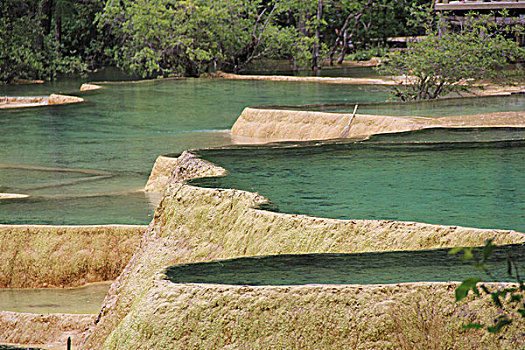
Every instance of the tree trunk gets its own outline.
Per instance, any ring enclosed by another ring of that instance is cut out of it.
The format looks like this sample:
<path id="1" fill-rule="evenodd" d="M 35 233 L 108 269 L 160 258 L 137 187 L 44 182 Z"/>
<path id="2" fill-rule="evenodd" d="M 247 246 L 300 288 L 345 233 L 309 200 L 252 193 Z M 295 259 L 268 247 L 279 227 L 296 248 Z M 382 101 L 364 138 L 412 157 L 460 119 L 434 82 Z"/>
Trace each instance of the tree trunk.
<path id="1" fill-rule="evenodd" d="M 56 51 L 59 52 L 62 36 L 62 23 L 61 12 L 59 4 L 57 4 L 59 3 L 55 4 L 55 37 Z"/>
<path id="2" fill-rule="evenodd" d="M 345 29 L 343 33 L 342 46 L 342 47 L 339 59 L 338 58 L 337 64 L 342 64 L 342 63 L 344 60 L 348 46 L 348 42 L 347 29 Z"/>
<path id="3" fill-rule="evenodd" d="M 320 45 L 320 24 L 322 17 L 323 6 L 322 5 L 322 0 L 318 0 L 317 18 L 316 31 L 315 33 L 316 41 L 314 45 L 313 52 L 313 59 L 312 66 L 313 70 L 315 70 L 320 69 L 321 65 L 320 64 L 320 51 L 319 53 Z"/>
<path id="4" fill-rule="evenodd" d="M 37 46 L 39 50 L 44 50 L 44 36 L 49 34 L 51 31 L 51 24 L 52 14 L 53 0 L 41 0 L 39 4 L 39 8 L 38 13 L 40 20 L 40 30 L 37 35 Z"/>

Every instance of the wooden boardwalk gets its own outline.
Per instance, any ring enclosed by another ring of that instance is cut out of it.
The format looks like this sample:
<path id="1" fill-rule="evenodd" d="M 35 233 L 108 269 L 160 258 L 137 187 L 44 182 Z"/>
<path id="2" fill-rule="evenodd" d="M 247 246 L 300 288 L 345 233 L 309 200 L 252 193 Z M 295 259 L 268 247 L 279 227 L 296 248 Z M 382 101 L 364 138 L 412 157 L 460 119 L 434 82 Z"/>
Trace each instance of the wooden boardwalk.
<path id="1" fill-rule="evenodd" d="M 456 1 L 438 0 L 435 5 L 435 10 L 440 11 L 496 11 L 506 9 L 516 12 L 525 14 L 525 0 L 515 1 L 474 1 L 470 0 L 464 1 Z"/>

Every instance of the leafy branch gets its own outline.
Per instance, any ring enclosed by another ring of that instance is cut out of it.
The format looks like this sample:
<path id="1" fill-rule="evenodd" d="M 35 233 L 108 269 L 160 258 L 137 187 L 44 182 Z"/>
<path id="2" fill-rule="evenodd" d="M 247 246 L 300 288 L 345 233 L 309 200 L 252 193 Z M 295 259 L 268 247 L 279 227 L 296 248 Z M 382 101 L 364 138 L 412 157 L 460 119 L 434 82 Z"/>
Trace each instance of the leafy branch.
<path id="1" fill-rule="evenodd" d="M 490 296 L 492 304 L 497 308 L 499 315 L 492 320 L 492 324 L 488 324 L 471 322 L 463 326 L 464 329 L 481 329 L 485 328 L 490 333 L 498 333 L 517 319 L 521 318 L 525 318 L 525 285 L 519 273 L 519 267 L 515 259 L 508 252 L 506 258 L 507 270 L 507 274 L 517 281 L 518 286 L 501 289 L 492 290 L 486 285 L 481 282 L 482 278 L 469 278 L 464 280 L 455 290 L 455 300 L 458 302 L 466 298 L 471 290 L 475 297 L 479 298 L 483 295 Z M 489 239 L 481 250 L 481 254 L 475 253 L 472 247 L 460 247 L 452 249 L 448 254 L 464 253 L 460 260 L 469 261 L 473 261 L 473 266 L 484 273 L 490 279 L 495 281 L 496 279 L 487 266 L 487 262 L 497 246 L 493 244 L 493 239 Z"/>

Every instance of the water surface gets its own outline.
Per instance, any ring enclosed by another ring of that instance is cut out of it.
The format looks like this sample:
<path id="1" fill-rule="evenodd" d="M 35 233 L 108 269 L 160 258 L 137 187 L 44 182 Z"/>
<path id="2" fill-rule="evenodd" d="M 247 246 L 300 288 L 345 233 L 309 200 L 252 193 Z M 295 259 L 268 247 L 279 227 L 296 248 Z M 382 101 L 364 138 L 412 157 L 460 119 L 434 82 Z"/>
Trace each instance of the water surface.
<path id="1" fill-rule="evenodd" d="M 521 94 L 514 94 L 516 95 L 504 96 L 471 97 L 465 98 L 451 98 L 429 101 L 410 102 L 404 103 L 400 102 L 384 103 L 360 103 L 358 109 L 358 113 L 366 114 L 389 115 L 424 116 L 431 117 L 452 116 L 474 114 L 502 112 L 525 111 L 525 95 Z M 286 109 L 297 110 L 310 110 L 339 113 L 352 113 L 356 104 L 325 104 L 323 105 L 311 105 L 303 107 L 299 106 L 287 106 Z"/>
<path id="2" fill-rule="evenodd" d="M 354 103 L 381 102 L 390 96 L 380 87 L 313 83 L 207 79 L 161 80 L 104 84 L 104 90 L 79 93 L 78 89 L 84 81 L 122 79 L 121 75 L 111 71 L 92 77 L 60 80 L 49 84 L 0 86 L 0 95 L 36 95 L 54 92 L 72 93 L 86 98 L 86 103 L 0 111 L 0 192 L 29 194 L 32 198 L 0 200 L 0 222 L 7 224 L 148 224 L 158 198 L 141 192 L 158 155 L 181 152 L 187 149 L 232 145 L 228 131 L 245 106 L 267 105 L 344 104 L 351 110 Z M 358 217 L 427 220 L 434 222 L 478 224 L 477 216 L 464 220 L 456 220 L 455 216 L 465 216 L 452 204 L 449 216 L 429 217 L 426 212 L 431 202 L 442 208 L 449 207 L 450 195 L 430 196 L 431 201 L 422 207 L 416 203 L 423 203 L 416 181 L 441 171 L 443 180 L 447 176 L 448 150 L 442 148 L 434 152 L 429 150 L 417 160 L 411 150 L 396 150 L 396 136 L 389 136 L 389 151 L 347 149 L 334 151 L 328 146 L 320 156 L 316 148 L 304 147 L 302 152 L 317 154 L 305 157 L 301 164 L 301 155 L 273 150 L 263 151 L 224 151 L 217 161 L 228 167 L 233 175 L 244 177 L 245 184 L 232 183 L 223 185 L 260 191 L 279 203 L 281 210 L 333 217 Z M 502 98 L 486 98 L 414 104 L 363 104 L 359 111 L 381 110 L 385 113 L 443 115 L 458 113 L 477 113 L 490 110 L 523 110 L 523 96 L 511 96 Z M 497 171 L 502 190 L 492 205 L 520 209 L 520 190 L 508 190 L 505 183 L 520 181 L 521 159 L 514 152 L 492 150 L 486 159 L 501 158 L 513 159 L 499 172 L 495 164 L 490 171 Z M 465 170 L 464 175 L 453 172 L 449 182 L 443 181 L 437 192 L 453 194 L 456 188 L 470 188 L 476 192 L 476 176 Z M 509 212 L 498 221 L 485 220 L 482 226 L 515 228 L 521 217 Z M 514 131 L 501 130 L 490 135 L 463 134 L 470 141 L 506 139 L 516 136 Z M 449 131 L 433 135 L 424 142 L 444 140 L 464 141 Z M 397 189 L 403 196 L 387 191 L 383 201 L 382 192 L 391 187 L 391 179 L 400 184 Z M 397 211 L 396 207 L 416 208 L 414 214 L 409 216 Z M 422 168 L 404 173 L 400 164 L 410 158 L 408 169 Z M 450 151 L 455 164 L 461 163 L 456 151 Z M 333 178 L 326 187 L 319 179 Z M 472 161 L 463 155 L 467 169 Z M 268 188 L 279 188 L 280 194 L 271 192 Z M 461 207 L 470 206 L 473 202 L 462 202 Z M 486 196 L 493 195 L 480 185 Z M 317 178 L 316 182 L 309 182 L 308 177 Z M 319 186 L 320 190 L 312 190 L 310 186 Z M 293 201 L 305 201 L 300 206 Z M 487 204 L 480 213 L 489 210 Z M 461 178 L 455 186 L 455 177 Z"/>
<path id="3" fill-rule="evenodd" d="M 34 196 L 26 200 L 4 200 L 0 202 L 0 222 L 7 224 L 149 224 L 156 200 L 138 190 L 143 188 L 157 156 L 193 148 L 211 147 L 231 144 L 229 135 L 225 130 L 230 128 L 245 106 L 265 104 L 292 104 L 367 101 L 383 101 L 388 95 L 372 87 L 290 82 L 291 83 L 200 79 L 164 80 L 133 82 L 118 84 L 105 84 L 103 90 L 79 93 L 78 89 L 85 79 L 70 79 L 48 84 L 0 86 L 0 94 L 36 95 L 54 92 L 74 93 L 85 98 L 86 103 L 0 111 L 0 147 L 2 151 L 0 159 L 0 188 L 1 192 L 22 193 Z M 70 172 L 66 169 L 81 169 L 95 171 L 90 174 Z"/>
<path id="4" fill-rule="evenodd" d="M 250 257 L 180 265 L 169 267 L 166 272 L 167 278 L 174 283 L 210 283 L 240 285 L 291 285 L 314 284 L 382 284 L 426 281 L 431 282 L 460 281 L 472 277 L 478 277 L 486 281 L 492 280 L 514 282 L 513 278 L 508 276 L 506 260 L 508 254 L 519 264 L 525 263 L 525 248 L 522 244 L 497 247 L 486 265 L 493 276 L 490 278 L 472 266 L 472 262 L 461 261 L 458 255 L 448 255 L 449 249 L 417 251 L 350 254 L 313 254 L 279 255 L 259 257 Z"/>
<path id="5" fill-rule="evenodd" d="M 84 314 L 95 314 L 99 312 L 104 298 L 107 292 L 111 283 L 97 283 L 78 288 L 73 288 L 61 289 L 57 288 L 25 289 L 11 288 L 13 289 L 0 289 L 0 310 L 29 313 L 61 313 Z"/>
<path id="6" fill-rule="evenodd" d="M 191 182 L 196 185 L 208 187 L 233 188 L 262 193 L 274 202 L 281 212 L 306 214 L 314 216 L 342 219 L 377 219 L 398 220 L 486 228 L 512 229 L 525 232 L 525 129 L 438 129 L 395 135 L 376 136 L 366 142 L 322 144 L 308 147 L 292 144 L 280 148 L 266 147 L 234 148 L 198 151 L 200 156 L 227 169 L 229 173 L 227 177 L 198 179 Z M 508 141 L 489 141 L 504 138 Z"/>

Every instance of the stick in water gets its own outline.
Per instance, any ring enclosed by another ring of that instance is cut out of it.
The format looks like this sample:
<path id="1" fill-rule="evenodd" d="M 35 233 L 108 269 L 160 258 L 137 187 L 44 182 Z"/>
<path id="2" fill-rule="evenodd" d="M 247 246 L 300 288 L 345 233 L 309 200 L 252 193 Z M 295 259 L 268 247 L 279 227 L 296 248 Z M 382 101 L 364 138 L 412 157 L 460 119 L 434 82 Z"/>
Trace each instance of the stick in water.
<path id="1" fill-rule="evenodd" d="M 353 121 L 356 114 L 358 108 L 358 104 L 356 104 L 354 108 L 354 110 L 349 122 L 348 123 L 348 124 L 343 130 L 340 135 L 340 138 L 344 138 L 348 137 L 349 132 L 352 122 Z"/>

